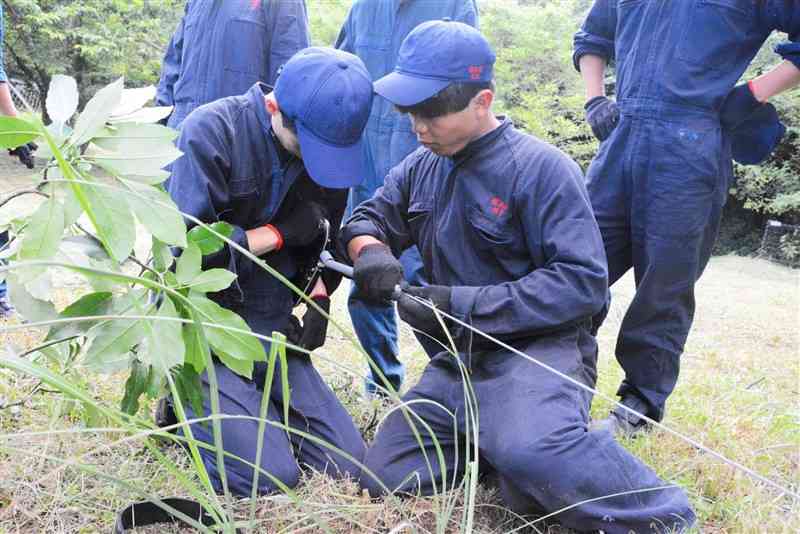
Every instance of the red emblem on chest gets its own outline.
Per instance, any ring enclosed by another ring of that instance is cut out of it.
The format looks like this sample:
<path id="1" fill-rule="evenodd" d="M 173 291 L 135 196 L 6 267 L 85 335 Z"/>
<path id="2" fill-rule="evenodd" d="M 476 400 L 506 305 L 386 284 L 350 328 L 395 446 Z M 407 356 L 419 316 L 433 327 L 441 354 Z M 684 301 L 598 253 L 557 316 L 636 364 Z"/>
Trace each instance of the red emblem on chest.
<path id="1" fill-rule="evenodd" d="M 497 217 L 501 216 L 508 210 L 508 206 L 503 200 L 496 196 L 491 198 L 490 202 L 491 208 L 492 213 Z"/>

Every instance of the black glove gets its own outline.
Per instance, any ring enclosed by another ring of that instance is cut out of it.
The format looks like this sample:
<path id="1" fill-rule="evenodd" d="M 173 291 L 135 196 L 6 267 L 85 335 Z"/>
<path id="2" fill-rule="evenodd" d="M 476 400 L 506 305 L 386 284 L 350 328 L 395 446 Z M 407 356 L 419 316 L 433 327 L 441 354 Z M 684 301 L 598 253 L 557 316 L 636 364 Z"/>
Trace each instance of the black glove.
<path id="1" fill-rule="evenodd" d="M 34 168 L 33 152 L 38 149 L 38 145 L 32 142 L 28 143 L 13 149 L 8 149 L 9 155 L 18 157 L 21 163 L 23 163 L 29 170 Z"/>
<path id="2" fill-rule="evenodd" d="M 763 104 L 756 99 L 747 83 L 737 86 L 729 92 L 722 105 L 720 112 L 720 121 L 723 127 L 730 132 L 743 123 L 755 113 Z"/>
<path id="3" fill-rule="evenodd" d="M 296 247 L 308 245 L 314 241 L 321 232 L 321 224 L 322 219 L 326 218 L 326 211 L 322 206 L 314 202 L 310 202 L 301 205 L 283 220 L 273 222 L 272 225 L 282 236 L 284 246 L 291 246 Z"/>
<path id="4" fill-rule="evenodd" d="M 451 286 L 430 285 L 425 287 L 413 286 L 404 286 L 398 301 L 398 312 L 402 320 L 417 330 L 425 333 L 447 345 L 448 338 L 439 320 L 433 310 L 411 297 L 427 300 L 442 312 L 449 314 L 450 310 Z M 442 317 L 443 322 L 447 320 Z"/>
<path id="5" fill-rule="evenodd" d="M 613 101 L 604 96 L 598 96 L 591 99 L 585 103 L 584 108 L 586 112 L 586 119 L 590 126 L 594 135 L 598 140 L 603 141 L 609 137 L 615 128 L 619 120 L 619 110 L 617 104 Z"/>
<path id="6" fill-rule="evenodd" d="M 364 246 L 360 251 L 359 255 L 354 263 L 353 279 L 360 294 L 365 300 L 382 303 L 387 302 L 391 299 L 395 288 L 403 279 L 403 269 L 401 264 L 393 255 L 389 247 L 382 243 L 375 243 Z"/>
<path id="7" fill-rule="evenodd" d="M 303 317 L 302 333 L 297 344 L 307 350 L 312 351 L 320 347 L 324 344 L 326 337 L 328 322 L 328 318 L 310 305 Z M 313 301 L 328 314 L 330 310 L 330 299 L 327 297 L 314 297 Z"/>

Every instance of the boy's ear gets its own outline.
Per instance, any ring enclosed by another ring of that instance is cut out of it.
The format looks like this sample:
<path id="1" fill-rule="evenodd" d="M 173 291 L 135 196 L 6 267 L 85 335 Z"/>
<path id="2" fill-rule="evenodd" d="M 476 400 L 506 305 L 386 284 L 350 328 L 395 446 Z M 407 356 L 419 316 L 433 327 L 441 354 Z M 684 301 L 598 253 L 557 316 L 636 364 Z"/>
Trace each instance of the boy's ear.
<path id="1" fill-rule="evenodd" d="M 266 109 L 270 115 L 274 115 L 280 112 L 280 109 L 277 102 L 272 93 L 265 96 L 265 105 Z"/>

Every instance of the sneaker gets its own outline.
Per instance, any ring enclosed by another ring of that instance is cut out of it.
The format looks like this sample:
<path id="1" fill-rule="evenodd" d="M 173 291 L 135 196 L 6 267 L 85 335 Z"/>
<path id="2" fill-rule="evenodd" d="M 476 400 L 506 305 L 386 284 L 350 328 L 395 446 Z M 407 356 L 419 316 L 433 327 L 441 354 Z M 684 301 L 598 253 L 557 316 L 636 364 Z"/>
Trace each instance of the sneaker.
<path id="1" fill-rule="evenodd" d="M 0 297 L 0 318 L 6 318 L 10 317 L 15 313 L 15 309 L 6 296 Z"/>
<path id="2" fill-rule="evenodd" d="M 638 434 L 651 428 L 651 425 L 646 420 L 618 406 L 610 412 L 609 417 L 591 422 L 590 430 L 604 430 L 609 432 L 616 436 L 633 437 Z M 643 415 L 648 415 L 649 409 L 649 405 L 644 401 L 634 395 L 627 395 L 619 402 L 623 405 Z"/>

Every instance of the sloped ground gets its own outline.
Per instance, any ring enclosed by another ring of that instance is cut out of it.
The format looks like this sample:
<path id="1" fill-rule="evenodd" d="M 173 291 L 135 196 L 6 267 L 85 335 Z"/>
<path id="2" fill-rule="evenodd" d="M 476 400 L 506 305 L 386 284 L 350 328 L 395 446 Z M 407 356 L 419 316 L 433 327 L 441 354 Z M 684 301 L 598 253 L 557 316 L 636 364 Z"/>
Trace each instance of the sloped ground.
<path id="1" fill-rule="evenodd" d="M 670 402 L 664 423 L 797 493 L 800 470 L 800 273 L 765 261 L 736 257 L 714 257 L 698 288 L 696 321 L 686 349 L 679 386 Z M 0 451 L 0 532 L 109 532 L 116 509 L 142 497 L 109 482 L 100 475 L 113 475 L 160 496 L 182 493 L 177 483 L 136 440 L 111 446 L 121 435 L 85 431 L 81 409 L 53 393 L 39 392 L 15 408 L 0 409 L 0 446 L 14 450 Z M 699 513 L 703 533 L 795 532 L 800 519 L 800 505 L 667 433 L 655 432 L 624 445 L 640 456 L 662 476 L 685 487 Z M 430 499 L 368 501 L 351 482 L 334 482 L 315 474 L 297 490 L 305 505 L 299 507 L 280 497 L 260 498 L 257 516 L 261 532 L 320 531 L 306 518 L 312 510 L 335 532 L 386 532 L 405 523 L 414 524 L 394 532 L 433 532 L 442 502 Z M 354 375 L 364 368 L 359 355 L 342 334 L 330 328 L 328 342 L 315 361 L 368 436 L 386 407 L 361 397 L 361 378 Z M 634 290 L 630 274 L 615 286 L 613 309 L 601 333 L 600 391 L 612 396 L 621 376 L 612 354 L 617 327 Z M 474 532 L 505 533 L 523 524 L 501 509 L 495 494 L 480 490 Z M 99 401 L 117 405 L 126 376 L 104 377 L 82 374 L 84 385 Z M 27 399 L 36 381 L 0 370 L 0 405 Z M 401 332 L 401 349 L 408 366 L 408 385 L 416 382 L 427 360 L 405 325 Z M 33 332 L 0 333 L 0 348 L 25 349 L 40 337 Z M 28 184 L 25 173 L 7 174 L 0 156 L 0 191 Z M 334 299 L 333 315 L 350 329 L 346 308 L 346 288 L 341 288 Z M 58 459 L 67 459 L 93 467 L 95 475 L 72 467 L 60 468 Z M 63 305 L 79 288 L 68 282 L 55 296 Z M 462 508 L 459 501 L 445 531 L 457 532 Z M 598 398 L 592 412 L 597 416 L 605 415 L 609 403 Z M 188 468 L 183 452 L 171 447 L 166 453 Z M 27 201 L 6 207 L 15 213 L 32 207 Z M 247 505 L 242 503 L 242 517 L 247 517 Z M 352 376 L 342 371 L 341 365 L 353 371 Z"/>

